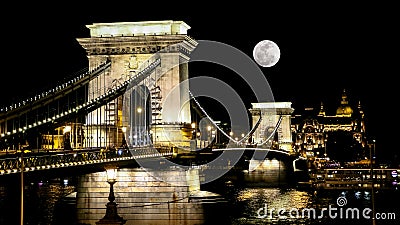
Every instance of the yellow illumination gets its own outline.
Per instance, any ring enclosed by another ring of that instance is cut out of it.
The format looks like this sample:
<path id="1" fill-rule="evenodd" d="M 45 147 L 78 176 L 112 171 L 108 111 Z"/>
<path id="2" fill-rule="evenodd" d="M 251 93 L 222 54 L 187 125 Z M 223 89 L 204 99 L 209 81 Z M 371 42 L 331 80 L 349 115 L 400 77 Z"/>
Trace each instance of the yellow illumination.
<path id="1" fill-rule="evenodd" d="M 66 126 L 63 130 L 63 132 L 64 134 L 71 131 L 71 126 Z"/>
<path id="2" fill-rule="evenodd" d="M 149 35 L 182 34 L 187 34 L 187 30 L 191 28 L 185 22 L 181 21 L 163 20 L 165 21 L 153 21 L 131 22 L 107 23 L 95 23 L 87 26 L 90 30 L 91 37 L 97 37 L 118 36 L 133 36 Z"/>
<path id="3" fill-rule="evenodd" d="M 106 171 L 107 180 L 110 181 L 115 181 L 116 179 L 117 169 L 115 168 L 107 168 Z"/>

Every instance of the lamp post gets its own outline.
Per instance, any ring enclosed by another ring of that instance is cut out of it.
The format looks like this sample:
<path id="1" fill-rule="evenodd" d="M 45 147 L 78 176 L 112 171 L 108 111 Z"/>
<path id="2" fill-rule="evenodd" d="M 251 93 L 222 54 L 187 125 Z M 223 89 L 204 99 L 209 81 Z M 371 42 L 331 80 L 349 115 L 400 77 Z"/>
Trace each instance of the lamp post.
<path id="1" fill-rule="evenodd" d="M 110 189 L 108 198 L 109 202 L 106 205 L 106 213 L 104 217 L 98 221 L 97 220 L 96 225 L 121 225 L 126 223 L 126 220 L 119 216 L 117 212 L 117 203 L 114 202 L 115 199 L 113 186 L 116 182 L 116 175 L 117 169 L 115 168 L 107 168 L 106 171 L 107 177 L 107 181 L 110 185 Z"/>
<path id="2" fill-rule="evenodd" d="M 208 133 L 207 134 L 208 142 L 208 146 L 210 146 L 211 138 L 211 131 L 212 127 L 209 125 L 207 128 Z"/>
<path id="3" fill-rule="evenodd" d="M 373 153 L 373 159 L 377 158 L 376 157 L 376 141 L 377 140 L 373 139 L 373 148 L 374 146 Z"/>
<path id="4" fill-rule="evenodd" d="M 369 148 L 370 152 L 370 170 L 371 188 L 371 194 L 372 212 L 372 216 L 373 214 L 372 221 L 372 225 L 374 225 L 376 224 L 375 217 L 375 201 L 374 197 L 375 193 L 374 186 L 374 179 L 373 174 L 374 176 L 373 167 L 373 162 L 372 149 L 371 147 Z M 374 144 L 374 151 L 375 149 L 375 140 L 373 140 Z"/>
<path id="5" fill-rule="evenodd" d="M 193 123 L 191 125 L 192 130 L 191 133 L 192 131 L 191 139 L 192 139 L 191 141 L 192 145 L 191 143 L 191 148 L 192 150 L 196 150 L 197 148 L 197 142 L 196 125 L 197 124 Z"/>
<path id="6" fill-rule="evenodd" d="M 196 124 L 194 123 L 191 124 L 192 132 L 192 139 L 196 139 L 195 140 L 197 139 L 196 134 Z"/>
<path id="7" fill-rule="evenodd" d="M 121 129 L 122 130 L 122 134 L 121 147 L 125 148 L 127 146 L 126 139 L 126 135 L 127 127 L 123 126 Z"/>
<path id="8" fill-rule="evenodd" d="M 144 121 L 142 121 L 142 115 L 141 115 L 143 111 L 142 107 L 138 106 L 140 107 L 137 107 L 138 119 L 137 130 L 137 134 L 136 132 L 137 137 L 136 141 L 137 145 L 143 145 L 144 137 L 143 139 L 142 134 L 144 130 Z"/>
<path id="9" fill-rule="evenodd" d="M 196 134 L 196 149 L 197 147 L 197 140 L 199 140 L 199 148 L 202 148 L 202 143 L 201 145 L 202 141 L 201 138 L 201 134 L 202 133 L 198 132 Z"/>

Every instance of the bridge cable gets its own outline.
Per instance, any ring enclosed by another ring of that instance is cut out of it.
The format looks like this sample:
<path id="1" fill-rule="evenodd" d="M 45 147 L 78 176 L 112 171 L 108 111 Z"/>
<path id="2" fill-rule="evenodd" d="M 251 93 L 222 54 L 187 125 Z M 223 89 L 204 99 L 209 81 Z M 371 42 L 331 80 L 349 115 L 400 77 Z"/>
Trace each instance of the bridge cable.
<path id="1" fill-rule="evenodd" d="M 236 140 L 234 139 L 219 127 L 216 123 L 208 114 L 200 104 L 191 92 L 189 89 L 188 91 L 191 97 L 204 114 L 211 122 L 221 133 L 232 141 L 237 144 L 240 143 L 242 143 L 250 137 L 255 131 L 258 127 L 261 122 L 262 118 L 261 115 L 255 126 L 241 139 L 240 140 Z M 265 144 L 275 133 L 281 122 L 282 118 L 282 116 L 281 115 L 273 131 L 263 144 Z"/>
<path id="2" fill-rule="evenodd" d="M 267 143 L 275 134 L 278 128 L 279 127 L 283 117 L 282 116 L 281 114 L 276 125 L 274 128 L 274 129 L 271 133 L 266 139 L 266 140 L 259 144 L 262 145 L 263 145 Z"/>

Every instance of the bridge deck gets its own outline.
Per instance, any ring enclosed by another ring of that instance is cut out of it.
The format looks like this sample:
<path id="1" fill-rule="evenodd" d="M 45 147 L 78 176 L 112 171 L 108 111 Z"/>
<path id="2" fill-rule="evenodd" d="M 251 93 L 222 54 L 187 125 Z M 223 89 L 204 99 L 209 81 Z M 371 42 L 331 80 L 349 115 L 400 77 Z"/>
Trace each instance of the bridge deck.
<path id="1" fill-rule="evenodd" d="M 117 149 L 113 150 L 95 149 L 78 150 L 72 151 L 43 153 L 19 154 L 4 155 L 0 160 L 0 175 L 15 174 L 13 173 L 27 172 L 41 170 L 45 170 L 57 168 L 81 166 L 86 165 L 102 163 L 107 163 L 119 161 L 133 160 L 141 158 L 148 158 L 167 157 L 172 155 L 172 152 L 153 153 L 155 151 L 146 151 L 146 148 L 140 148 L 140 151 L 134 151 L 137 153 L 133 154 L 129 149 Z"/>

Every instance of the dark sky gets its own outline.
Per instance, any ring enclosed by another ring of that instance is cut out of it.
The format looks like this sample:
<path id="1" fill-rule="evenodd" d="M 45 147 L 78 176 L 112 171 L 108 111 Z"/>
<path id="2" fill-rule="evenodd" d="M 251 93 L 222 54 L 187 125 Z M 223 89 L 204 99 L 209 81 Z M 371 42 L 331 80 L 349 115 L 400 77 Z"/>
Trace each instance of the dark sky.
<path id="1" fill-rule="evenodd" d="M 367 118 L 367 132 L 377 140 L 377 150 L 392 152 L 397 135 L 393 131 L 398 124 L 396 107 L 398 86 L 396 80 L 399 49 L 398 18 L 394 11 L 395 7 L 388 5 L 353 5 L 291 5 L 292 9 L 286 8 L 264 7 L 253 5 L 237 5 L 236 9 L 222 7 L 196 2 L 181 4 L 160 6 L 154 2 L 149 5 L 128 5 L 114 2 L 105 4 L 99 2 L 92 6 L 83 6 L 71 2 L 57 5 L 34 3 L 20 8 L 18 4 L 4 8 L 2 14 L 3 68 L 0 92 L 0 101 L 2 105 L 20 97 L 52 85 L 88 65 L 85 53 L 76 40 L 81 37 L 89 37 L 89 30 L 84 26 L 91 23 L 114 22 L 129 22 L 151 20 L 183 20 L 192 27 L 188 32 L 193 39 L 219 41 L 237 48 L 252 57 L 253 48 L 259 41 L 267 39 L 277 43 L 281 51 L 281 58 L 273 68 L 261 68 L 272 89 L 276 101 L 291 101 L 296 110 L 311 106 L 318 106 L 322 100 L 328 110 L 334 110 L 339 104 L 342 90 L 346 89 L 351 102 L 361 101 Z M 246 98 L 241 80 L 232 78 L 233 74 L 221 74 L 225 70 L 209 70 L 192 68 L 188 65 L 192 76 L 215 74 L 216 78 L 228 80 Z"/>

